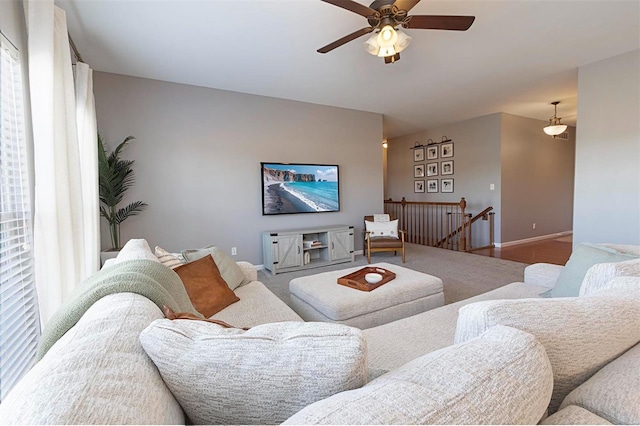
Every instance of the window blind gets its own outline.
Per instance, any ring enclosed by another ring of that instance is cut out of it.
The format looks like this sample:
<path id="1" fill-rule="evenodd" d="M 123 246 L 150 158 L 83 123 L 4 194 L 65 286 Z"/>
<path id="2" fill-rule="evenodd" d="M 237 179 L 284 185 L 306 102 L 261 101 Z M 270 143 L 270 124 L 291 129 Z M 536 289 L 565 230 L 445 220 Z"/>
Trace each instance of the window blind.
<path id="1" fill-rule="evenodd" d="M 23 96 L 22 75 L 19 52 L 0 32 L 0 402 L 4 399 L 7 393 L 30 368 L 34 362 L 40 327 L 34 278 L 32 251 L 32 219 L 27 164 Z"/>

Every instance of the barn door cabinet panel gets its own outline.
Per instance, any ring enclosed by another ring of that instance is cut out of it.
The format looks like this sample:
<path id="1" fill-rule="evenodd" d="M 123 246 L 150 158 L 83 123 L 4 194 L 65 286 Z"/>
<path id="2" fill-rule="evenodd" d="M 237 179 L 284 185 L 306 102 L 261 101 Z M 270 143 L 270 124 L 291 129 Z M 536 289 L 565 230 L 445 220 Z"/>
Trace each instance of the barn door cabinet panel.
<path id="1" fill-rule="evenodd" d="M 312 268 L 354 261 L 354 227 L 345 225 L 290 230 L 272 231 L 263 232 L 262 237 L 264 267 L 274 275 L 278 273 Z"/>

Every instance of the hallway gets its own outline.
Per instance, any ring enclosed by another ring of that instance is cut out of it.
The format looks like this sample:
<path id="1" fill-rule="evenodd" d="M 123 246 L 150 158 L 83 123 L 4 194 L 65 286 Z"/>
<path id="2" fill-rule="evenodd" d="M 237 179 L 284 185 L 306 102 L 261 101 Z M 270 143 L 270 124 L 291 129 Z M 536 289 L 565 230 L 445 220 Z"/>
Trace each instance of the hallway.
<path id="1" fill-rule="evenodd" d="M 530 264 L 537 263 L 548 263 L 564 265 L 570 257 L 572 250 L 572 235 L 561 237 L 501 248 L 485 249 L 472 252 L 481 255 Z"/>

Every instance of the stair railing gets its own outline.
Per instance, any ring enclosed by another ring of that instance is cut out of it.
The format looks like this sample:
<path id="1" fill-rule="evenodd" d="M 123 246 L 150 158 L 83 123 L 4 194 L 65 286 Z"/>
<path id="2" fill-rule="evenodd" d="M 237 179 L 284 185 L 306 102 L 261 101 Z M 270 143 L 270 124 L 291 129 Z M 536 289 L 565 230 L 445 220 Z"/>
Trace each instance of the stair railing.
<path id="1" fill-rule="evenodd" d="M 494 225 L 492 207 L 489 207 L 474 217 L 466 211 L 467 202 L 463 196 L 459 202 L 422 202 L 408 201 L 403 197 L 401 201 L 394 201 L 390 199 L 384 201 L 385 212 L 399 219 L 399 227 L 406 231 L 405 238 L 407 242 L 459 251 L 471 251 L 493 246 Z M 472 243 L 472 226 L 478 219 L 489 220 L 490 224 L 490 242 L 488 246 L 473 248 Z"/>

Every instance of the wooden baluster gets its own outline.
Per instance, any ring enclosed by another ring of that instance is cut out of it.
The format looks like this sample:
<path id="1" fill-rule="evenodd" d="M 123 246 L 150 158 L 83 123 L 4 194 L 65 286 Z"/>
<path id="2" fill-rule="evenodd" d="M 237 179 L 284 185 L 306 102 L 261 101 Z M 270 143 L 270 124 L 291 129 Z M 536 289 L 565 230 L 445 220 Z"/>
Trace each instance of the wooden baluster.
<path id="1" fill-rule="evenodd" d="M 468 249 L 465 251 L 471 251 L 469 250 L 473 247 L 472 240 L 472 224 L 471 220 L 472 214 L 467 214 L 468 220 Z"/>
<path id="2" fill-rule="evenodd" d="M 406 212 L 405 211 L 406 201 L 405 197 L 402 197 L 401 204 L 401 217 L 400 221 L 402 229 L 404 229 L 407 233 L 408 231 L 406 224 L 406 215 L 405 217 Z"/>
<path id="3" fill-rule="evenodd" d="M 450 241 L 449 237 L 450 233 L 450 223 L 451 217 L 449 213 L 450 212 L 446 212 L 446 236 L 445 247 L 449 249 L 450 247 Z"/>

